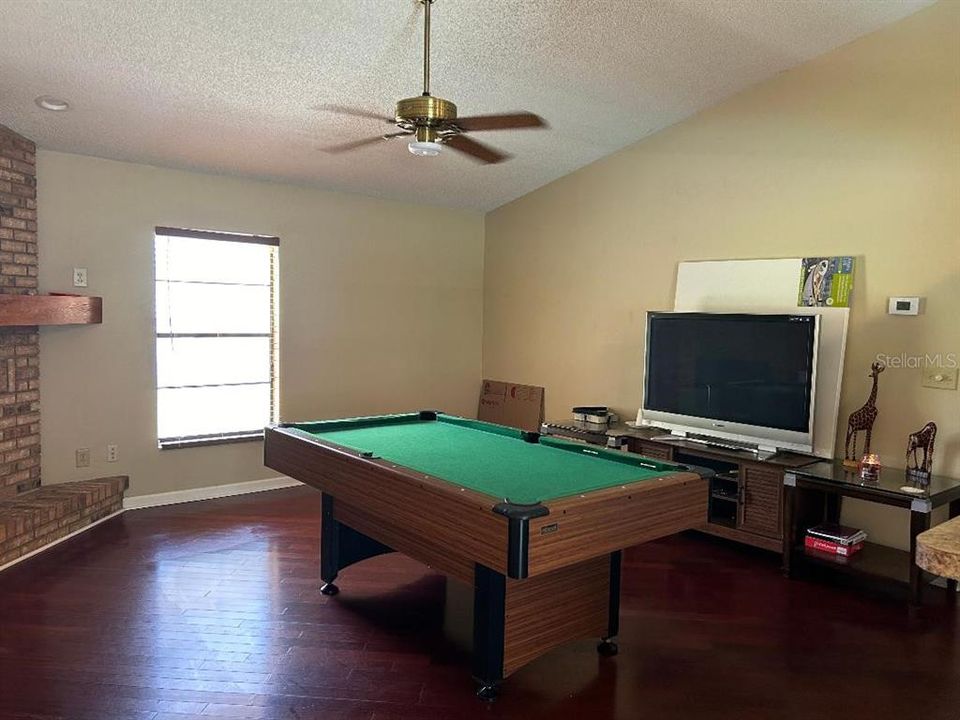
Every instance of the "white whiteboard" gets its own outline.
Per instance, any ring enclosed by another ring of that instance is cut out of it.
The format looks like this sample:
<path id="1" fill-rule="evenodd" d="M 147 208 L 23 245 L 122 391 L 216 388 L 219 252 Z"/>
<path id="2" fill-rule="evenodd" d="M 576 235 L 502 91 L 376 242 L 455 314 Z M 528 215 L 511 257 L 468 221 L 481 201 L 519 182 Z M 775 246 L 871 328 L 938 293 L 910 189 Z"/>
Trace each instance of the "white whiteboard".
<path id="1" fill-rule="evenodd" d="M 838 414 L 849 314 L 849 308 L 797 307 L 802 258 L 786 259 L 683 262 L 679 264 L 674 310 L 690 312 L 736 312 L 814 314 L 820 315 L 820 338 L 814 406 L 814 455 L 826 458 L 834 457 Z"/>

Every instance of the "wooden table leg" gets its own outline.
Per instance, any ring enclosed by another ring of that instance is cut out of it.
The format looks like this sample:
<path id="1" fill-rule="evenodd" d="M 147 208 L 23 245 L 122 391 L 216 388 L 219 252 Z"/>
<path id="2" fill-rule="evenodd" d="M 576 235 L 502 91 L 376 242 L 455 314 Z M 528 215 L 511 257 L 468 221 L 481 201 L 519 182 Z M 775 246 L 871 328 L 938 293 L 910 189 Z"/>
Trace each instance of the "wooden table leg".
<path id="1" fill-rule="evenodd" d="M 787 577 L 792 577 L 792 559 L 796 537 L 796 496 L 798 491 L 796 487 L 787 485 L 783 488 L 785 492 L 784 501 L 783 535 L 782 558 L 782 574 Z"/>
<path id="2" fill-rule="evenodd" d="M 948 603 L 951 605 L 956 605 L 957 601 L 957 594 L 958 582 L 954 579 L 947 579 L 947 585 Z M 949 505 L 949 518 L 951 519 L 960 516 L 960 500 L 954 500 Z"/>
<path id="3" fill-rule="evenodd" d="M 917 536 L 930 528 L 930 513 L 912 510 L 910 526 L 910 580 L 909 601 L 912 606 L 918 606 L 922 604 L 922 592 L 924 581 L 924 572 L 916 563 Z"/>

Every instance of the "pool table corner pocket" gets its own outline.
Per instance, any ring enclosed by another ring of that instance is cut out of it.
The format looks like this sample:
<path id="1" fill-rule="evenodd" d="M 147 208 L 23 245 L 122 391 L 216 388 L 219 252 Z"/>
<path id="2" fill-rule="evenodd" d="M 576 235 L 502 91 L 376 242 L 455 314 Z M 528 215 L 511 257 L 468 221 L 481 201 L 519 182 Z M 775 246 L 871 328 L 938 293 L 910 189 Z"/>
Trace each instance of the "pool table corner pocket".
<path id="1" fill-rule="evenodd" d="M 507 576 L 514 579 L 523 579 L 528 576 L 529 556 L 529 520 L 549 515 L 549 509 L 541 503 L 524 504 L 514 503 L 506 500 L 493 506 L 493 512 L 505 516 L 508 520 Z"/>

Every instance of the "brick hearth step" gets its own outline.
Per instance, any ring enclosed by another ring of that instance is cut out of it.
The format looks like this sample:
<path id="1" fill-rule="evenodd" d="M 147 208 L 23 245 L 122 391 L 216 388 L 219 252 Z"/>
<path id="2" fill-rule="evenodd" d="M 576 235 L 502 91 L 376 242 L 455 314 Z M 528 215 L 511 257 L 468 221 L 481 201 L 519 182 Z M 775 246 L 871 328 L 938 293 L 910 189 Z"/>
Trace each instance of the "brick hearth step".
<path id="1" fill-rule="evenodd" d="M 20 557 L 54 542 L 101 519 L 121 510 L 124 491 L 128 488 L 129 480 L 126 475 L 44 486 L 0 502 L 0 567 Z"/>

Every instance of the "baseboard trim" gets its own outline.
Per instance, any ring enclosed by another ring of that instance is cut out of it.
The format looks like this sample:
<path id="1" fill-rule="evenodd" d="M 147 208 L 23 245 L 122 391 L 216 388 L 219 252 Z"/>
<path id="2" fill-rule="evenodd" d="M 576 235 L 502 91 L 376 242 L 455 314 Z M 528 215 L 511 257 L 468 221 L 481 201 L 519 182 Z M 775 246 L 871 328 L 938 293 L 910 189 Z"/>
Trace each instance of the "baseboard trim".
<path id="1" fill-rule="evenodd" d="M 124 508 L 109 515 L 99 519 L 54 541 L 21 556 L 1 566 L 0 565 L 0 573 L 17 564 L 54 547 L 59 544 L 91 529 L 98 525 L 123 514 Z"/>
<path id="2" fill-rule="evenodd" d="M 203 500 L 215 499 L 279 489 L 301 486 L 301 482 L 282 476 L 273 478 L 190 489 L 130 497 L 125 497 L 123 503 L 124 510 L 135 510 Z"/>

